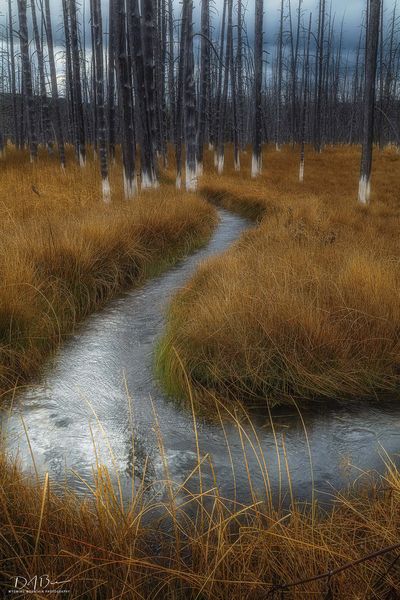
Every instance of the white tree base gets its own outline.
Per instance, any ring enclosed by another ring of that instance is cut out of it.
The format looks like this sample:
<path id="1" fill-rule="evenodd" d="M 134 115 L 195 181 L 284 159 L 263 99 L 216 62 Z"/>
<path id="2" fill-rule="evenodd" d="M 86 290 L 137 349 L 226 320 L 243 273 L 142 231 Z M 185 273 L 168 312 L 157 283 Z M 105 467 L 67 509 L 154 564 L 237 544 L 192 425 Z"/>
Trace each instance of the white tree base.
<path id="1" fill-rule="evenodd" d="M 258 177 L 261 174 L 262 170 L 262 162 L 261 155 L 257 157 L 253 152 L 252 158 L 251 177 L 254 178 Z"/>
<path id="2" fill-rule="evenodd" d="M 125 199 L 129 200 L 135 196 L 136 196 L 137 192 L 137 183 L 135 175 L 132 179 L 126 177 L 125 170 L 123 174 L 124 187 L 124 191 Z"/>
<path id="3" fill-rule="evenodd" d="M 219 155 L 217 158 L 217 170 L 218 174 L 222 174 L 224 169 L 224 155 Z"/>
<path id="4" fill-rule="evenodd" d="M 300 163 L 299 176 L 299 182 L 303 183 L 304 181 L 304 166 L 305 168 L 304 162 L 302 162 Z"/>
<path id="5" fill-rule="evenodd" d="M 102 180 L 102 192 L 103 202 L 107 204 L 111 203 L 111 192 L 109 180 L 108 178 Z"/>
<path id="6" fill-rule="evenodd" d="M 359 185 L 358 200 L 360 204 L 365 205 L 369 204 L 370 200 L 371 190 L 370 180 L 369 178 L 365 176 L 361 176 L 359 181 Z"/>
<path id="7" fill-rule="evenodd" d="M 196 170 L 197 172 L 196 165 L 194 169 L 190 169 L 186 163 L 186 190 L 190 192 L 193 192 L 197 190 L 197 177 Z"/>
<path id="8" fill-rule="evenodd" d="M 142 189 L 155 189 L 159 187 L 159 184 L 156 178 L 151 176 L 150 174 L 146 172 L 142 172 L 142 178 L 141 185 Z"/>

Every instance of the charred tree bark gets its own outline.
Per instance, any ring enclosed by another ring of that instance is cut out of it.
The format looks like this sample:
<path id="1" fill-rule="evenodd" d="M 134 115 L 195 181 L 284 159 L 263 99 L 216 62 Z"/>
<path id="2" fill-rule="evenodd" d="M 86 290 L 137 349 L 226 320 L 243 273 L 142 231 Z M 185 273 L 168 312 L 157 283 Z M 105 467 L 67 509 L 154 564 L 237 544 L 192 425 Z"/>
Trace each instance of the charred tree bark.
<path id="1" fill-rule="evenodd" d="M 244 97 L 243 74 L 244 76 L 243 67 L 243 27 L 242 0 L 238 0 L 237 26 L 238 30 L 237 35 L 237 56 L 236 60 L 237 64 L 236 74 L 237 78 L 237 93 L 238 121 L 238 136 L 240 149 L 243 149 L 244 143 L 244 118 L 245 106 Z"/>
<path id="2" fill-rule="evenodd" d="M 188 3 L 187 14 L 187 24 L 185 30 L 185 44 L 184 48 L 185 58 L 184 89 L 184 115 L 186 159 L 185 170 L 185 182 L 187 191 L 195 191 L 197 187 L 196 146 L 196 121 L 195 98 L 194 64 L 193 41 L 193 4 L 192 0 L 184 0 Z"/>
<path id="3" fill-rule="evenodd" d="M 283 62 L 283 32 L 284 10 L 284 0 L 281 0 L 280 17 L 280 23 L 278 45 L 277 72 L 277 87 L 276 110 L 276 136 L 275 143 L 277 152 L 281 150 L 281 119 L 282 97 L 282 84 Z"/>
<path id="4" fill-rule="evenodd" d="M 117 46 L 117 76 L 118 104 L 122 119 L 121 136 L 123 167 L 124 191 L 126 200 L 131 198 L 137 193 L 137 187 L 135 167 L 135 135 L 133 105 L 132 103 L 133 97 L 131 71 L 129 63 L 128 52 L 127 35 L 128 31 L 124 0 L 116 0 L 115 11 L 115 23 L 116 27 L 115 31 Z"/>
<path id="5" fill-rule="evenodd" d="M 361 167 L 358 198 L 360 203 L 365 205 L 369 203 L 371 187 L 370 183 L 372 167 L 372 158 L 374 131 L 374 114 L 376 82 L 377 57 L 378 47 L 380 18 L 381 0 L 369 0 L 369 17 L 367 33 L 366 50 L 366 77 L 364 99 L 364 108 L 363 131 L 362 150 Z"/>
<path id="6" fill-rule="evenodd" d="M 115 75 L 116 53 L 115 44 L 116 32 L 115 21 L 119 14 L 119 6 L 115 7 L 115 3 L 110 0 L 109 5 L 109 17 L 108 54 L 108 139 L 109 153 L 111 160 L 115 160 L 115 154 L 116 134 L 115 129 L 116 125 L 115 110 Z"/>
<path id="7" fill-rule="evenodd" d="M 209 39 L 210 35 L 209 28 L 209 0 L 202 0 L 201 21 L 201 34 L 202 32 L 201 45 L 200 74 L 200 95 L 199 118 L 198 132 L 197 149 L 197 166 L 199 174 L 203 174 L 203 157 L 207 117 L 207 107 L 210 79 L 210 50 Z"/>
<path id="8" fill-rule="evenodd" d="M 134 57 L 134 68 L 136 79 L 136 100 L 138 108 L 138 120 L 140 123 L 140 142 L 141 164 L 141 180 L 142 188 L 157 187 L 158 183 L 156 174 L 154 152 L 151 133 L 151 127 L 150 112 L 148 106 L 142 40 L 141 22 L 139 9 L 138 0 L 128 0 L 129 14 L 129 37 L 131 50 Z"/>
<path id="9" fill-rule="evenodd" d="M 254 53 L 254 115 L 253 138 L 253 146 L 252 159 L 251 176 L 254 178 L 261 174 L 262 168 L 262 94 L 263 36 L 263 0 L 255 0 L 255 20 Z"/>
<path id="10" fill-rule="evenodd" d="M 70 41 L 72 60 L 72 77 L 73 99 L 75 118 L 75 144 L 77 157 L 81 166 L 84 166 L 86 161 L 86 146 L 84 118 L 84 112 L 82 90 L 79 44 L 78 33 L 78 26 L 76 0 L 68 0 L 68 12 L 70 20 L 70 33 L 71 37 Z"/>
<path id="11" fill-rule="evenodd" d="M 21 142 L 19 134 L 18 121 L 17 103 L 16 80 L 15 53 L 14 55 L 14 38 L 13 40 L 14 32 L 12 8 L 11 0 L 8 0 L 9 33 L 9 43 L 10 65 L 10 82 L 12 99 L 13 115 L 14 141 L 17 148 L 21 148 Z"/>
<path id="12" fill-rule="evenodd" d="M 44 139 L 49 154 L 53 154 L 53 147 L 51 125 L 49 104 L 46 87 L 43 50 L 39 32 L 35 4 L 35 0 L 31 0 L 31 8 L 33 32 L 34 36 L 37 58 L 37 62 L 39 78 L 40 95 L 42 116 L 43 121 Z"/>
<path id="13" fill-rule="evenodd" d="M 177 189 L 181 189 L 182 171 L 182 137 L 183 121 L 182 116 L 184 83 L 185 69 L 184 51 L 186 35 L 188 15 L 188 2 L 184 0 L 182 8 L 180 46 L 178 68 L 178 81 L 177 86 L 176 109 L 175 145 L 176 173 L 176 185 Z"/>
<path id="14" fill-rule="evenodd" d="M 45 0 L 45 5 L 44 6 L 47 44 L 49 61 L 51 88 L 53 105 L 54 123 L 55 132 L 57 143 L 61 166 L 64 169 L 66 165 L 64 139 L 60 106 L 56 68 L 54 52 L 54 48 L 50 5 L 49 0 Z"/>
<path id="15" fill-rule="evenodd" d="M 27 111 L 27 116 L 29 143 L 31 160 L 34 161 L 37 157 L 38 146 L 36 130 L 36 116 L 33 92 L 31 66 L 29 54 L 28 23 L 27 25 L 27 0 L 18 0 L 19 28 L 19 33 L 24 85 L 24 93 L 26 101 Z"/>
<path id="16" fill-rule="evenodd" d="M 300 158 L 299 181 L 303 183 L 304 179 L 305 153 L 305 143 L 306 129 L 307 109 L 308 93 L 309 83 L 309 66 L 310 44 L 312 29 L 312 14 L 310 14 L 309 21 L 309 26 L 307 40 L 304 69 L 304 82 L 303 101 L 301 121 L 300 142 Z"/>
<path id="17" fill-rule="evenodd" d="M 105 103 L 104 82 L 104 64 L 103 41 L 103 35 L 101 5 L 100 0 L 91 0 L 91 14 L 93 30 L 95 63 L 96 70 L 95 74 L 96 92 L 97 122 L 97 132 L 98 146 L 102 184 L 102 189 L 103 201 L 107 203 L 110 202 L 111 196 L 109 180 L 107 147 Z"/>
<path id="18" fill-rule="evenodd" d="M 145 84 L 147 103 L 147 108 L 149 117 L 151 138 L 151 143 L 154 150 L 158 147 L 157 146 L 156 106 L 155 61 L 154 55 L 155 55 L 154 41 L 155 37 L 155 22 L 153 0 L 142 0 L 143 36 L 142 35 L 143 43 L 144 71 L 145 75 Z"/>
<path id="19" fill-rule="evenodd" d="M 314 135 L 315 137 L 315 149 L 319 154 L 322 149 L 322 137 L 321 133 L 322 117 L 322 105 L 323 83 L 324 50 L 325 17 L 326 8 L 325 0 L 320 0 L 319 9 L 318 34 L 317 49 L 317 59 L 316 80 L 315 78 L 316 88 L 315 117 Z"/>
<path id="20" fill-rule="evenodd" d="M 233 46 L 232 41 L 232 24 L 233 0 L 227 0 L 228 15 L 227 26 L 227 31 L 226 48 L 224 69 L 223 82 L 223 86 L 218 113 L 219 119 L 218 124 L 217 151 L 217 167 L 219 175 L 223 172 L 224 164 L 224 146 L 225 136 L 226 120 L 227 104 L 229 80 L 231 72 L 232 50 Z"/>

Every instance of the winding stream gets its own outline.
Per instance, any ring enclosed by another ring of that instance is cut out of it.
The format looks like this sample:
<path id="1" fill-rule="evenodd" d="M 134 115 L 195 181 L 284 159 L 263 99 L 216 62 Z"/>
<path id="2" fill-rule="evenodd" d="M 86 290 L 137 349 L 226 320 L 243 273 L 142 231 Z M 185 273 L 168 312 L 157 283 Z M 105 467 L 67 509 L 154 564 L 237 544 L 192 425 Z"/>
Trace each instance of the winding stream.
<path id="1" fill-rule="evenodd" d="M 109 304 L 105 309 L 89 318 L 76 335 L 68 340 L 46 370 L 39 384 L 31 386 L 14 400 L 12 408 L 3 410 L 2 418 L 7 450 L 13 455 L 17 454 L 24 471 L 34 471 L 33 461 L 25 431 L 26 427 L 37 471 L 42 475 L 48 471 L 52 482 L 62 485 L 66 482 L 81 495 L 87 491 L 86 482 L 91 483 L 96 461 L 109 467 L 111 472 L 118 470 L 125 494 L 130 494 L 132 471 L 138 479 L 144 477 L 150 483 L 164 478 L 164 469 L 156 434 L 154 410 L 157 416 L 171 478 L 180 483 L 190 473 L 197 461 L 192 415 L 164 395 L 153 376 L 153 348 L 165 325 L 165 310 L 174 292 L 185 284 L 202 260 L 229 247 L 250 224 L 243 218 L 220 210 L 220 224 L 208 245 L 167 272 Z M 387 405 L 315 407 L 302 413 L 307 432 L 312 462 L 311 470 L 309 451 L 301 419 L 289 409 L 274 412 L 277 442 L 266 417 L 258 413 L 253 416 L 253 425 L 260 444 L 255 443 L 254 433 L 248 424 L 243 424 L 246 460 L 237 426 L 229 421 L 224 424 L 225 435 L 220 425 L 198 421 L 200 452 L 211 454 L 220 488 L 225 497 L 237 496 L 242 502 L 251 499 L 245 461 L 252 472 L 252 482 L 255 490 L 264 490 L 264 481 L 260 465 L 265 459 L 274 496 L 287 493 L 287 480 L 281 439 L 284 435 L 287 457 L 294 491 L 299 499 L 310 499 L 313 484 L 321 499 L 328 498 L 334 488 L 343 488 L 359 476 L 361 470 L 382 470 L 384 464 L 378 453 L 382 445 L 392 457 L 400 450 L 400 402 Z M 234 479 L 226 441 L 228 441 L 235 472 Z M 211 473 L 208 481 L 205 473 L 206 484 L 212 486 Z"/>

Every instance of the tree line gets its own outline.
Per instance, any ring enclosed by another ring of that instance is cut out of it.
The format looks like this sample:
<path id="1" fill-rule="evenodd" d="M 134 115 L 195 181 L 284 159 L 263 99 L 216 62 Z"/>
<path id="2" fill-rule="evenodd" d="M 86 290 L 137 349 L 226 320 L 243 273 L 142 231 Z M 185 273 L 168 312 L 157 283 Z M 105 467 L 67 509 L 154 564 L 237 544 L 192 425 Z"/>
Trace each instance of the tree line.
<path id="1" fill-rule="evenodd" d="M 278 152 L 283 144 L 299 145 L 299 180 L 304 181 L 306 144 L 311 144 L 317 153 L 330 144 L 363 144 L 359 198 L 365 204 L 369 199 L 373 143 L 400 145 L 400 108 L 399 95 L 400 43 L 396 1 L 366 0 L 358 37 L 350 49 L 346 42 L 345 23 L 326 0 L 316 0 L 314 11 L 304 9 L 303 0 L 281 0 L 278 18 L 278 31 L 268 40 L 264 30 L 264 13 L 268 0 L 254 0 L 254 19 L 241 0 L 224 0 L 218 14 L 211 0 L 200 0 L 197 6 L 190 0 L 178 4 L 171 0 L 110 0 L 104 15 L 102 0 L 89 0 L 78 6 L 77 0 L 62 0 L 58 15 L 52 14 L 50 0 L 8 1 L 8 13 L 2 40 L 1 148 L 8 139 L 19 148 L 29 146 L 31 159 L 36 160 L 39 145 L 44 145 L 50 154 L 57 150 L 62 168 L 66 167 L 65 144 L 73 144 L 77 161 L 84 168 L 88 148 L 94 148 L 101 169 L 104 201 L 110 200 L 109 165 L 115 158 L 116 145 L 121 145 L 126 198 L 136 195 L 137 189 L 158 186 L 158 166 L 167 164 L 169 146 L 174 148 L 177 186 L 194 191 L 203 168 L 203 153 L 206 145 L 213 149 L 217 173 L 224 171 L 226 143 L 233 144 L 234 168 L 239 171 L 241 151 L 252 145 L 252 177 L 262 173 L 262 144 L 272 141 Z M 62 41 L 55 44 L 55 33 Z"/>

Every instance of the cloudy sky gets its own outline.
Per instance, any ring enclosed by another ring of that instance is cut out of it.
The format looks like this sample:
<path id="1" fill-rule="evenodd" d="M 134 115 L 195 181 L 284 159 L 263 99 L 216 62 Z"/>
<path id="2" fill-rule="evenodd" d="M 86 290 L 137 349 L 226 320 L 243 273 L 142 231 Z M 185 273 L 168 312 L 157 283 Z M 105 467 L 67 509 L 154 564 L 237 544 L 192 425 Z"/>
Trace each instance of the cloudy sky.
<path id="1" fill-rule="evenodd" d="M 344 16 L 344 24 L 345 47 L 350 48 L 355 46 L 357 42 L 361 23 L 367 0 L 332 0 L 332 13 L 336 15 L 336 23 L 339 24 Z M 264 24 L 265 44 L 274 44 L 279 18 L 280 0 L 264 0 Z M 60 33 L 61 13 L 61 0 L 50 0 L 51 4 L 56 38 L 61 39 L 61 34 L 57 35 L 57 29 Z M 248 28 L 250 36 L 253 28 L 254 12 L 254 0 L 242 0 L 247 9 L 247 16 Z M 306 14 L 310 9 L 317 18 L 317 0 L 303 0 L 303 10 Z M 213 0 L 216 12 L 213 23 L 218 23 L 218 16 L 221 12 L 222 0 Z M 0 17 L 3 22 L 6 14 L 8 0 L 0 0 Z M 89 0 L 77 0 L 87 15 L 89 10 Z M 393 8 L 395 0 L 385 0 L 385 12 L 389 13 Z M 108 10 L 109 0 L 102 0 L 103 4 L 105 22 Z M 297 0 L 292 0 L 293 13 L 297 12 Z M 173 0 L 178 13 L 180 9 L 180 0 Z M 194 4 L 198 12 L 201 0 L 194 0 Z M 17 10 L 17 0 L 12 0 L 15 14 Z M 329 7 L 329 0 L 326 1 Z M 105 24 L 105 31 L 108 29 Z"/>

